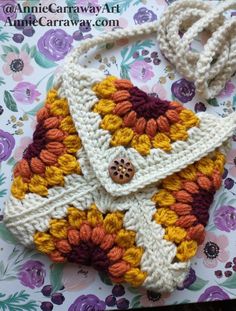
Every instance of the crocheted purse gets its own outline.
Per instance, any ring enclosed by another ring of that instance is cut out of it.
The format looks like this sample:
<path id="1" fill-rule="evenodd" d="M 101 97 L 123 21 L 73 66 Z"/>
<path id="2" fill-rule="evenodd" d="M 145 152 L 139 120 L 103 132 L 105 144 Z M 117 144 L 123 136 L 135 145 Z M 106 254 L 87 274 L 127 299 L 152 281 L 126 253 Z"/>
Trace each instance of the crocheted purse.
<path id="1" fill-rule="evenodd" d="M 209 217 L 208 211 L 215 193 L 220 188 L 225 159 L 225 149 L 236 125 L 236 115 L 221 118 L 205 113 L 195 114 L 180 103 L 173 101 L 165 101 L 149 95 L 133 85 L 131 81 L 104 75 L 100 70 L 81 67 L 77 61 L 78 57 L 96 45 L 124 37 L 150 33 L 156 31 L 157 23 L 139 26 L 132 30 L 120 30 L 86 41 L 68 57 L 64 70 L 54 87 L 47 95 L 44 107 L 38 111 L 36 129 L 33 135 L 33 140 L 14 169 L 14 179 L 11 190 L 11 197 L 6 204 L 4 220 L 6 225 L 22 244 L 28 247 L 34 247 L 55 262 L 70 262 L 88 265 L 106 272 L 114 282 L 127 282 L 134 286 L 144 286 L 149 289 L 160 291 L 171 291 L 184 280 L 188 271 L 191 257 L 195 255 L 198 245 L 204 241 L 205 227 Z"/>

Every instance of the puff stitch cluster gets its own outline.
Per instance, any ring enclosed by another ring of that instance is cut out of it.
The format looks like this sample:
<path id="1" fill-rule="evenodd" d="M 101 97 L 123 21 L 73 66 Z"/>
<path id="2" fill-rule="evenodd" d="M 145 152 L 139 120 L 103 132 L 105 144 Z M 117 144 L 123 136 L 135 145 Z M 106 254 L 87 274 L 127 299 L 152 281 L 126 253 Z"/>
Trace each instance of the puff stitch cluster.
<path id="1" fill-rule="evenodd" d="M 119 79 L 113 76 L 110 76 L 105 79 L 93 87 L 94 90 L 99 100 L 95 105 L 93 111 L 99 113 L 103 118 L 101 124 L 101 128 L 109 131 L 112 135 L 110 146 L 117 146 L 121 145 L 127 147 L 131 147 L 137 150 L 141 155 L 145 155 L 149 154 L 151 148 L 159 148 L 167 152 L 172 150 L 171 142 L 179 140 L 187 140 L 188 136 L 187 129 L 198 125 L 200 121 L 196 115 L 192 111 L 185 108 L 177 102 L 169 102 L 150 96 L 135 86 L 128 80 Z"/>
<path id="2" fill-rule="evenodd" d="M 14 169 L 14 180 L 11 189 L 12 194 L 19 199 L 23 199 L 26 193 L 30 192 L 45 196 L 48 194 L 48 188 L 59 185 L 63 187 L 64 181 L 64 176 L 74 173 L 81 174 L 80 166 L 76 158 L 75 154 L 81 147 L 81 141 L 77 133 L 72 119 L 69 112 L 68 101 L 64 98 L 59 98 L 56 90 L 52 89 L 48 93 L 44 107 L 37 112 L 37 125 L 33 135 L 33 141 L 24 152 L 22 160 L 18 162 Z"/>

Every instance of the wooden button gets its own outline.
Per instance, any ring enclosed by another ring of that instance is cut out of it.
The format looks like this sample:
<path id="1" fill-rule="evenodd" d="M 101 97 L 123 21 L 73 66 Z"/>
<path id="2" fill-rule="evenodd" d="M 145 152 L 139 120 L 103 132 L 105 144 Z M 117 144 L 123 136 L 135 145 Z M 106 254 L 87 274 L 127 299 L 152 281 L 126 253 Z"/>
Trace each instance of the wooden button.
<path id="1" fill-rule="evenodd" d="M 128 183 L 133 177 L 135 173 L 135 171 L 134 167 L 130 161 L 126 158 L 117 158 L 113 160 L 109 166 L 109 172 L 110 176 L 115 183 L 122 184 Z"/>

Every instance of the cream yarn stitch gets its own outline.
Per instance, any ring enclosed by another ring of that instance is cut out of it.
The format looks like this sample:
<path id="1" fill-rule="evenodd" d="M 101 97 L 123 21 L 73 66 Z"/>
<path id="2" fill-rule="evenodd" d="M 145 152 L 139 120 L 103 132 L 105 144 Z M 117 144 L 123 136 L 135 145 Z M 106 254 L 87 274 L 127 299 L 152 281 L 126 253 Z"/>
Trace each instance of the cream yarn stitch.
<path id="1" fill-rule="evenodd" d="M 157 37 L 161 50 L 165 56 L 176 68 L 179 73 L 188 79 L 194 81 L 198 93 L 205 98 L 213 98 L 223 89 L 226 83 L 236 71 L 236 16 L 229 19 L 224 18 L 224 13 L 229 10 L 236 9 L 236 0 L 228 0 L 216 6 L 197 0 L 180 0 L 171 5 L 161 18 L 158 27 L 159 29 Z M 210 32 L 210 37 L 201 52 L 193 52 L 189 47 L 195 39 L 203 30 Z M 188 28 L 181 39 L 179 33 L 182 25 Z"/>
<path id="2" fill-rule="evenodd" d="M 93 202 L 102 213 L 121 211 L 125 213 L 123 225 L 126 230 L 132 230 L 136 232 L 136 245 L 145 250 L 140 263 L 140 269 L 146 272 L 147 276 L 143 284 L 148 289 L 158 291 L 173 291 L 176 286 L 181 284 L 188 272 L 190 261 L 180 262 L 175 261 L 177 250 L 176 244 L 171 241 L 164 239 L 165 229 L 153 219 L 157 209 L 154 203 L 151 199 L 154 193 L 158 192 L 157 186 L 163 178 L 179 171 L 206 156 L 219 147 L 223 153 L 226 144 L 232 135 L 236 124 L 236 115 L 232 114 L 226 118 L 220 118 L 204 113 L 197 114 L 201 124 L 188 129 L 188 140 L 172 142 L 172 150 L 169 154 L 158 148 L 150 150 L 150 154 L 144 157 L 133 148 L 115 147 L 110 147 L 111 135 L 108 130 L 100 129 L 101 115 L 91 110 L 99 99 L 92 87 L 106 78 L 102 72 L 93 68 L 84 68 L 78 64 L 79 57 L 95 46 L 125 37 L 130 37 L 147 34 L 168 28 L 168 19 L 175 9 L 181 17 L 189 22 L 192 16 L 202 17 L 207 11 L 210 15 L 210 7 L 198 1 L 179 1 L 168 9 L 165 19 L 157 23 L 147 24 L 131 29 L 123 29 L 102 35 L 84 42 L 68 56 L 63 72 L 54 85 L 60 97 L 67 97 L 70 113 L 78 133 L 81 139 L 83 147 L 76 155 L 84 176 L 73 174 L 64 177 L 64 186 L 51 187 L 48 191 L 48 195 L 44 197 L 34 193 L 27 193 L 23 199 L 16 199 L 12 195 L 6 204 L 4 220 L 8 228 L 26 247 L 34 247 L 34 235 L 36 231 L 45 232 L 50 228 L 50 219 L 61 219 L 67 215 L 67 206 L 73 206 L 80 210 L 86 210 Z M 121 185 L 114 182 L 110 177 L 108 171 L 108 166 L 113 159 L 118 157 L 124 157 L 129 159 L 135 167 L 135 175 L 129 183 Z M 208 70 L 207 80 L 202 84 L 197 76 L 196 84 L 201 93 L 205 92 L 206 82 L 212 74 L 218 72 L 214 83 L 223 87 L 223 81 L 216 83 L 220 70 L 225 70 L 224 79 L 228 78 L 229 70 L 226 52 L 220 59 L 221 68 L 212 65 L 213 69 Z M 171 61 L 178 62 L 173 47 L 166 35 L 164 40 L 161 33 L 159 37 L 164 54 L 166 45 L 170 44 L 172 51 L 168 57 Z M 201 57 L 190 53 L 187 57 L 190 72 L 194 67 L 193 59 L 199 59 L 200 64 Z M 223 23 L 223 17 L 213 24 L 211 29 L 214 30 Z M 187 9 L 187 5 L 194 5 L 198 8 L 194 12 Z M 231 40 L 226 51 L 231 55 L 233 45 Z M 171 29 L 178 29 L 178 21 L 176 25 L 169 24 Z M 186 10 L 186 18 L 182 16 L 181 9 Z M 234 56 L 229 62 L 234 62 Z M 223 10 L 221 5 L 218 10 Z M 193 81 L 196 77 L 192 75 Z"/>
<path id="3" fill-rule="evenodd" d="M 216 97 L 224 87 L 226 83 L 236 71 L 236 16 L 226 20 L 224 13 L 228 11 L 236 8 L 236 0 L 228 0 L 216 6 L 199 0 L 179 0 L 170 5 L 159 21 L 154 23 L 146 24 L 132 28 L 128 28 L 104 34 L 95 38 L 83 42 L 70 56 L 68 62 L 75 64 L 80 56 L 91 48 L 103 43 L 117 40 L 124 37 L 128 38 L 140 35 L 144 35 L 157 32 L 157 38 L 161 51 L 165 56 L 176 68 L 179 73 L 188 79 L 195 82 L 196 89 L 200 96 L 207 99 Z M 210 33 L 210 37 L 201 52 L 191 51 L 189 47 L 195 39 L 203 30 Z M 188 29 L 181 38 L 179 33 L 183 27 Z"/>

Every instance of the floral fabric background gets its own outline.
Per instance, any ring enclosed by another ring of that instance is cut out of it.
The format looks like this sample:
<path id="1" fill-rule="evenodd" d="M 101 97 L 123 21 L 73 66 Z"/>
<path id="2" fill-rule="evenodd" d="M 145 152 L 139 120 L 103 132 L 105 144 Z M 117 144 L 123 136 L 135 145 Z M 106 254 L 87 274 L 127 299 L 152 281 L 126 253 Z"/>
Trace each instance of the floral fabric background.
<path id="1" fill-rule="evenodd" d="M 67 310 L 72 311 L 87 310 L 124 309 L 207 301 L 232 299 L 236 298 L 236 185 L 236 142 L 228 154 L 223 185 L 217 195 L 213 206 L 205 240 L 192 263 L 190 274 L 181 287 L 171 294 L 154 293 L 146 290 L 112 285 L 108 278 L 92 269 L 84 266 L 55 264 L 50 263 L 46 258 L 32 250 L 24 249 L 7 230 L 2 223 L 3 205 L 8 196 L 13 166 L 21 157 L 26 147 L 30 142 L 35 125 L 35 114 L 42 105 L 47 91 L 52 86 L 53 76 L 70 50 L 78 45 L 80 41 L 112 29 L 112 27 L 60 27 L 3 27 L 7 16 L 2 9 L 5 4 L 16 4 L 18 0 L 1 0 L 0 5 L 0 91 L 1 95 L 0 110 L 0 310 L 18 311 L 49 310 Z M 180 77 L 162 56 L 153 37 L 136 38 L 136 41 L 121 40 L 115 44 L 108 44 L 101 50 L 87 56 L 87 65 L 98 67 L 107 74 L 113 74 L 130 79 L 145 91 L 159 95 L 163 99 L 177 99 L 196 112 L 205 111 L 223 116 L 236 109 L 236 77 L 234 76 L 217 98 L 207 101 L 197 98 L 193 84 Z M 162 0 L 108 0 L 109 5 L 119 4 L 122 13 L 96 16 L 85 14 L 59 14 L 50 16 L 51 19 L 75 19 L 118 18 L 121 28 L 156 20 L 167 6 L 174 1 Z M 100 5 L 106 2 L 101 0 L 61 0 L 56 2 L 61 5 Z M 38 4 L 47 5 L 53 2 L 52 0 L 21 1 L 22 5 Z M 12 19 L 40 18 L 39 14 L 35 16 L 18 13 L 10 15 Z"/>

